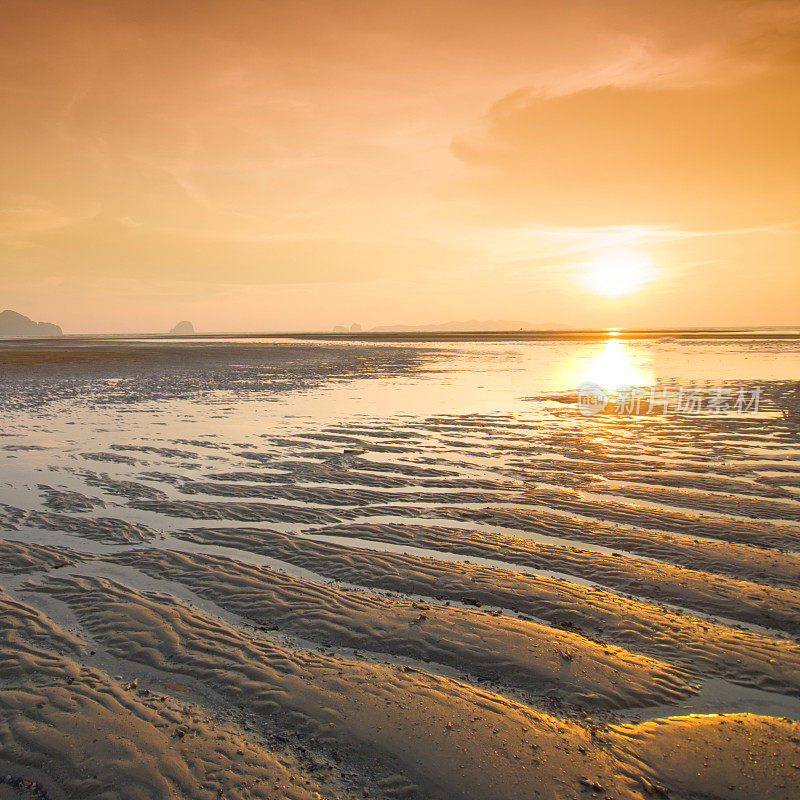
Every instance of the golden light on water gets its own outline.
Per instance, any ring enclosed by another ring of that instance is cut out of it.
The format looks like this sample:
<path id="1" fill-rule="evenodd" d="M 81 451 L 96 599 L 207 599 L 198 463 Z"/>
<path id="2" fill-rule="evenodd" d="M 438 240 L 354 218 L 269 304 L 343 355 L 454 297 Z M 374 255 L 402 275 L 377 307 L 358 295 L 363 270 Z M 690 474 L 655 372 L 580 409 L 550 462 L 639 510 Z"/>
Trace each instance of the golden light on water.
<path id="1" fill-rule="evenodd" d="M 635 250 L 612 250 L 600 254 L 587 264 L 582 279 L 586 288 L 598 294 L 609 296 L 617 296 L 632 293 L 654 278 L 653 260 L 649 255 Z"/>
<path id="2" fill-rule="evenodd" d="M 565 366 L 559 382 L 565 390 L 574 388 L 585 382 L 591 382 L 611 391 L 627 386 L 647 387 L 655 384 L 655 373 L 649 351 L 637 345 L 615 338 L 611 338 L 601 344 L 595 346 L 590 354 L 583 354 L 573 357 Z"/>

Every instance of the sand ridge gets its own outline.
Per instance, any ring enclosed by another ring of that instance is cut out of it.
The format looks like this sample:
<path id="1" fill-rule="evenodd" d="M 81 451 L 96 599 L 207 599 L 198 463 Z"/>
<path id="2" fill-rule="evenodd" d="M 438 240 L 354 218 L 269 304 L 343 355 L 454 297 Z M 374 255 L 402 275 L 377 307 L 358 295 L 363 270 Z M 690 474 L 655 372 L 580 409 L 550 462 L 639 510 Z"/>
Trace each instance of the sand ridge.
<path id="1" fill-rule="evenodd" d="M 85 648 L 77 639 L 64 633 L 35 610 L 0 593 L 0 639 L 3 654 L 0 675 L 0 772 L 35 789 L 38 797 L 124 798 L 128 800 L 183 798 L 210 800 L 217 798 L 291 798 L 295 800 L 340 796 L 338 792 L 316 786 L 297 764 L 287 764 L 227 722 L 209 718 L 208 714 L 169 695 L 125 684 L 74 660 Z M 68 649 L 73 658 L 58 654 Z"/>
<path id="2" fill-rule="evenodd" d="M 396 524 L 362 524 L 314 528 L 313 536 L 350 537 L 489 559 L 532 568 L 569 574 L 648 599 L 779 629 L 795 634 L 800 633 L 800 590 L 764 585 L 713 573 L 617 554 L 611 555 L 527 540 L 508 535 L 439 526 L 407 526 Z"/>
<path id="3" fill-rule="evenodd" d="M 436 599 L 495 606 L 567 628 L 658 659 L 672 660 L 707 675 L 719 675 L 736 682 L 800 695 L 800 647 L 797 643 L 735 628 L 595 588 L 537 575 L 423 557 L 356 548 L 258 529 L 195 529 L 179 534 L 188 541 L 234 547 L 240 550 L 258 552 L 333 579 L 367 587 L 414 594 Z"/>
<path id="4" fill-rule="evenodd" d="M 404 787 L 404 796 L 424 798 L 514 798 L 530 791 L 527 772 L 534 769 L 549 798 L 573 798 L 591 784 L 618 798 L 642 798 L 644 787 L 658 784 L 662 771 L 648 761 L 646 748 L 637 760 L 628 751 L 633 738 L 638 735 L 654 750 L 675 745 L 670 720 L 653 727 L 631 727 L 622 733 L 607 727 L 599 729 L 538 713 L 516 703 L 459 682 L 411 670 L 289 650 L 260 637 L 248 637 L 165 596 L 143 595 L 101 578 L 51 578 L 39 589 L 67 602 L 93 636 L 109 650 L 129 660 L 181 675 L 197 675 L 259 716 L 290 720 L 297 731 L 348 755 L 353 763 L 371 763 L 375 783 L 390 787 L 397 767 L 413 781 Z M 743 716 L 740 729 L 706 725 L 701 733 L 710 743 L 736 735 L 739 757 L 763 758 L 752 774 L 737 778 L 746 792 L 770 769 L 778 790 L 794 776 L 789 762 L 796 761 L 798 749 L 791 739 L 798 732 L 798 724 L 769 720 L 770 747 L 748 744 L 760 719 Z M 683 781 L 691 787 L 735 779 L 739 764 L 718 767 L 715 782 L 686 775 Z M 488 751 L 483 741 L 487 735 L 492 748 Z"/>
<path id="5" fill-rule="evenodd" d="M 179 583 L 262 626 L 291 633 L 311 641 L 374 652 L 385 652 L 443 665 L 536 693 L 554 690 L 583 707 L 611 707 L 640 706 L 679 699 L 693 692 L 683 670 L 560 630 L 522 620 L 430 604 L 409 602 L 368 593 L 347 591 L 220 557 L 157 550 L 138 550 L 116 556 L 115 561 Z"/>

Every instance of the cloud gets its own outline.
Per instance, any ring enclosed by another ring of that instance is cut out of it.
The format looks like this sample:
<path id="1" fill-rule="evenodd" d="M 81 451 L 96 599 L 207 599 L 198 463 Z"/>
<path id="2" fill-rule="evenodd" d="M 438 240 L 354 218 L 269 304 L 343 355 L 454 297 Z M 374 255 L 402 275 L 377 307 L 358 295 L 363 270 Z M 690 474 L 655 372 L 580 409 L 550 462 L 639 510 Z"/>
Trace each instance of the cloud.
<path id="1" fill-rule="evenodd" d="M 205 283 L 265 285 L 273 284 L 368 281 L 392 275 L 441 270 L 466 262 L 467 253 L 454 247 L 423 239 L 355 240 L 322 237 L 234 236 L 207 231 L 154 228 L 128 220 L 97 217 L 64 225 L 60 219 L 51 227 L 30 227 L 24 237 L 17 231 L 0 239 L 0 259 L 20 275 L 56 276 L 87 281 L 107 278 L 163 280 L 167 275 L 171 280 Z"/>
<path id="2" fill-rule="evenodd" d="M 767 225 L 800 219 L 800 147 L 800 70 L 787 70 L 733 82 L 665 87 L 640 86 L 596 88 L 558 97 L 522 90 L 501 99 L 490 111 L 485 132 L 481 136 L 455 139 L 451 149 L 467 168 L 467 173 L 448 193 L 467 197 L 462 208 L 475 218 L 505 224 L 604 225 L 677 225 L 688 229 Z"/>

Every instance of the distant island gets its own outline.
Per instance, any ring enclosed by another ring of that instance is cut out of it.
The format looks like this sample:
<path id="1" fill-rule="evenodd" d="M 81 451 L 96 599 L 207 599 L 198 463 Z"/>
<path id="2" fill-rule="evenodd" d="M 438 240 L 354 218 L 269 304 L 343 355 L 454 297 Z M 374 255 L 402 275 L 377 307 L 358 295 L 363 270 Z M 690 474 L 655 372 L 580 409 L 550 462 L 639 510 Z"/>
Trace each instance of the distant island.
<path id="1" fill-rule="evenodd" d="M 398 324 L 394 325 L 378 326 L 369 329 L 368 333 L 414 333 L 437 332 L 468 332 L 473 333 L 507 331 L 545 331 L 568 330 L 569 326 L 553 322 L 534 324 L 525 321 L 505 320 L 477 320 L 473 319 L 465 321 L 452 321 L 444 323 L 409 325 Z M 358 333 L 362 332 L 362 326 L 354 322 L 350 327 L 339 325 L 334 326 L 333 333 L 339 334 Z"/>
<path id="2" fill-rule="evenodd" d="M 416 325 L 400 325 L 380 326 L 372 328 L 370 332 L 383 333 L 438 332 L 436 331 L 459 332 L 511 331 L 526 330 L 563 330 L 565 326 L 553 323 L 535 325 L 528 322 L 511 320 L 474 320 L 454 321 L 438 324 Z"/>
<path id="3" fill-rule="evenodd" d="M 184 320 L 176 324 L 170 331 L 170 335 L 192 335 L 196 332 L 192 322 Z"/>
<path id="4" fill-rule="evenodd" d="M 36 322 L 28 317 L 11 310 L 4 310 L 0 315 L 0 338 L 20 338 L 24 337 L 41 338 L 63 336 L 63 331 L 59 326 L 51 323 L 41 322 Z"/>

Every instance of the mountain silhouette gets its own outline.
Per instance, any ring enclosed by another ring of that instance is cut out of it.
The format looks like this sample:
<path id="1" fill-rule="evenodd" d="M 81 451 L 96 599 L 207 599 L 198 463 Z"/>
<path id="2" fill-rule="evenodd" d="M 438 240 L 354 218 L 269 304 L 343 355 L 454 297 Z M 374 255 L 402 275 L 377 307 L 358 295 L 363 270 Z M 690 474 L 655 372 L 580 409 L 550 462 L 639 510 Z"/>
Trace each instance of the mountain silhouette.
<path id="1" fill-rule="evenodd" d="M 62 329 L 53 323 L 36 322 L 29 318 L 12 310 L 5 310 L 0 315 L 0 337 L 53 337 L 63 335 Z"/>
<path id="2" fill-rule="evenodd" d="M 465 321 L 452 321 L 447 323 L 420 325 L 392 325 L 375 327 L 370 330 L 374 332 L 385 333 L 392 332 L 471 332 L 537 330 L 560 330 L 566 327 L 557 323 L 537 324 L 523 321 L 507 320 L 479 320 L 473 319 Z"/>

